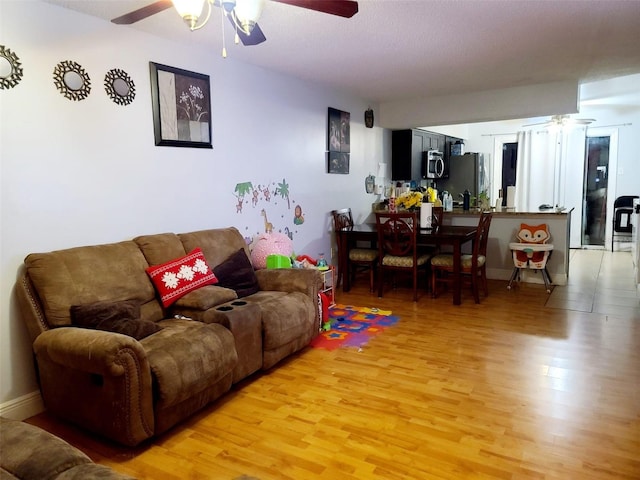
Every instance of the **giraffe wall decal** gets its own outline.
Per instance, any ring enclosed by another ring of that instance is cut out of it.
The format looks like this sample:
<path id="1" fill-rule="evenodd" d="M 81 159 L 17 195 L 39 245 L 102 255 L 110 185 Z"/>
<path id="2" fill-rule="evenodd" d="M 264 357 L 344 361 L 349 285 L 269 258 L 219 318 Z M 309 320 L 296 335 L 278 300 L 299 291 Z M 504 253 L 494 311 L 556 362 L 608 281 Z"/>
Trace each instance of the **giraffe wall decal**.
<path id="1" fill-rule="evenodd" d="M 264 225 L 265 233 L 272 233 L 273 229 L 273 227 L 272 223 L 268 221 L 267 216 L 265 209 L 261 209 L 261 214 L 264 218 Z"/>

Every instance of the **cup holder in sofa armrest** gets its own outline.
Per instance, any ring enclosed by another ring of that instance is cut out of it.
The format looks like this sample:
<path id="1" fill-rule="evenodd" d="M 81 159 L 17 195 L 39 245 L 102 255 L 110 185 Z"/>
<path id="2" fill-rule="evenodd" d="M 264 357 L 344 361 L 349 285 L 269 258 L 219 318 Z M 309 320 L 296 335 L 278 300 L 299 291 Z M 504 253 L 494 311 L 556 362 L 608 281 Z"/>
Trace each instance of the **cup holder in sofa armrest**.
<path id="1" fill-rule="evenodd" d="M 228 305 L 224 305 L 217 307 L 216 306 L 216 310 L 225 312 L 233 310 L 235 306 L 236 307 L 247 305 L 248 302 L 241 300 L 237 300 L 232 302 Z"/>

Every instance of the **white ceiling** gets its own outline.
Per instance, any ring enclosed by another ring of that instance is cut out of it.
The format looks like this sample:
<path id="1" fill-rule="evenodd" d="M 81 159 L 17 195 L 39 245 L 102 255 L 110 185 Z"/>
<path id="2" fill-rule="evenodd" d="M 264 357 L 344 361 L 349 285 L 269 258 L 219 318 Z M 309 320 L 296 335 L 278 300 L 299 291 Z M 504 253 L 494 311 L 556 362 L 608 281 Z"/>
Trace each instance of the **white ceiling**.
<path id="1" fill-rule="evenodd" d="M 274 2 L 267 1 L 259 24 L 267 38 L 267 42 L 251 47 L 233 45 L 233 32 L 229 21 L 224 21 L 228 59 L 252 64 L 353 93 L 370 102 L 390 102 L 421 97 L 447 95 L 569 80 L 576 80 L 581 83 L 640 73 L 640 0 L 631 0 L 359 0 L 359 11 L 353 18 L 347 19 Z M 184 43 L 205 45 L 211 48 L 211 55 L 220 55 L 222 44 L 220 10 L 215 7 L 212 18 L 202 30 L 190 32 L 172 8 L 130 26 L 120 26 L 116 28 L 133 28 Z M 44 0 L 51 3 L 108 20 L 154 2 L 148 0 Z"/>

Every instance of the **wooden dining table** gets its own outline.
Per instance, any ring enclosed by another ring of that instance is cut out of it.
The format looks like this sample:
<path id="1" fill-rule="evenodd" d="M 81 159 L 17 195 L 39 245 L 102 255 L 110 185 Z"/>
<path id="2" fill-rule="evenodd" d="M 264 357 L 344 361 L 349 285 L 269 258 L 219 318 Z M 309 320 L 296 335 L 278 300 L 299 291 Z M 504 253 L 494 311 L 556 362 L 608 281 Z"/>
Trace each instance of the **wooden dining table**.
<path id="1" fill-rule="evenodd" d="M 418 245 L 432 245 L 436 246 L 451 245 L 453 256 L 453 274 L 456 279 L 453 283 L 454 287 L 453 294 L 453 304 L 458 306 L 461 302 L 461 266 L 462 246 L 474 240 L 477 230 L 477 226 L 460 226 L 442 225 L 435 228 L 419 228 L 417 235 Z M 359 242 L 369 242 L 372 246 L 377 244 L 377 233 L 376 224 L 364 223 L 341 229 L 335 233 L 342 236 L 340 244 L 347 246 L 339 250 L 338 269 L 345 273 L 348 260 L 348 251 Z M 343 291 L 347 293 L 350 289 L 350 280 L 349 275 L 343 275 Z"/>

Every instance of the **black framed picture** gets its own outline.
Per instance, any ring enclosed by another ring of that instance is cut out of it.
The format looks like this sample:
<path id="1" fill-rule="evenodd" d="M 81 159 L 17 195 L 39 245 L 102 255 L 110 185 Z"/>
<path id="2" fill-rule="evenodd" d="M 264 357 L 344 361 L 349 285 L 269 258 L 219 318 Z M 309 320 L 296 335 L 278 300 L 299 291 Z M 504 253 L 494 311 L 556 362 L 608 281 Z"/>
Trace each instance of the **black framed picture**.
<path id="1" fill-rule="evenodd" d="M 349 168 L 350 154 L 343 152 L 333 152 L 329 151 L 328 154 L 328 173 L 343 174 L 349 174 Z"/>
<path id="2" fill-rule="evenodd" d="M 155 145 L 198 148 L 212 148 L 211 131 L 211 101 L 209 76 L 177 68 L 150 62 L 150 71 L 155 140 Z"/>
<path id="3" fill-rule="evenodd" d="M 327 149 L 327 173 L 349 174 L 350 146 L 350 113 L 329 107 L 328 112 Z"/>
<path id="4" fill-rule="evenodd" d="M 328 110 L 328 151 L 333 152 L 337 152 L 350 153 L 350 113 L 329 107 Z"/>

